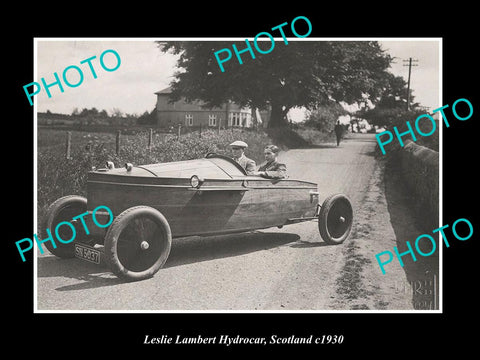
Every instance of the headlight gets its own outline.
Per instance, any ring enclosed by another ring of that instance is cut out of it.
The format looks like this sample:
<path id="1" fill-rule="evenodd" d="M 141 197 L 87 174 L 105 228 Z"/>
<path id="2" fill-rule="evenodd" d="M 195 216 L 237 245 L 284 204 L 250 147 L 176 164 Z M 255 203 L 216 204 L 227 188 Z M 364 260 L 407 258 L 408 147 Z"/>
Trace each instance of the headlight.
<path id="1" fill-rule="evenodd" d="M 316 199 L 318 203 L 319 196 L 319 192 L 313 191 L 311 191 L 309 192 L 310 196 L 310 203 L 313 203 L 314 201 L 314 199 Z"/>
<path id="2" fill-rule="evenodd" d="M 196 176 L 198 175 L 193 175 L 190 179 L 190 183 L 193 188 L 198 188 L 203 184 L 204 180 L 203 178 Z"/>
<path id="3" fill-rule="evenodd" d="M 133 169 L 133 165 L 131 163 L 127 163 L 126 162 L 125 167 L 127 171 L 128 172 L 129 172 Z"/>

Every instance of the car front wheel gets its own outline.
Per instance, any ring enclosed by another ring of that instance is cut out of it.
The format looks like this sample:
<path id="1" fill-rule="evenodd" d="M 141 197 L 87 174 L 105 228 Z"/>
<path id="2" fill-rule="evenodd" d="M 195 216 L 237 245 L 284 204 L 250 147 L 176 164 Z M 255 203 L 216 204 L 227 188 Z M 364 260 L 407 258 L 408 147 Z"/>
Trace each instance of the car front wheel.
<path id="1" fill-rule="evenodd" d="M 164 216 L 157 210 L 151 207 L 145 206 L 138 206 L 127 209 L 117 216 L 109 228 L 105 238 L 105 261 L 112 271 L 116 275 L 127 280 L 142 280 L 153 276 L 165 263 L 170 253 L 172 238 L 170 227 Z"/>
<path id="2" fill-rule="evenodd" d="M 320 235 L 325 242 L 329 244 L 341 244 L 347 239 L 351 231 L 353 220 L 353 209 L 350 201 L 348 197 L 342 194 L 334 194 L 325 199 L 320 209 L 318 224 Z"/>

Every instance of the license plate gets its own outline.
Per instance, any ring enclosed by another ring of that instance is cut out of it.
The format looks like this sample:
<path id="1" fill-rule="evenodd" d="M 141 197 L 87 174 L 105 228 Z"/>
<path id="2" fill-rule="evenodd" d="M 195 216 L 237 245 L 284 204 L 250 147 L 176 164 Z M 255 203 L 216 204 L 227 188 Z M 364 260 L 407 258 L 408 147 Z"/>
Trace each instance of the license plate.
<path id="1" fill-rule="evenodd" d="M 100 264 L 100 251 L 88 246 L 80 244 L 75 244 L 75 257 L 84 260 L 97 264 Z"/>

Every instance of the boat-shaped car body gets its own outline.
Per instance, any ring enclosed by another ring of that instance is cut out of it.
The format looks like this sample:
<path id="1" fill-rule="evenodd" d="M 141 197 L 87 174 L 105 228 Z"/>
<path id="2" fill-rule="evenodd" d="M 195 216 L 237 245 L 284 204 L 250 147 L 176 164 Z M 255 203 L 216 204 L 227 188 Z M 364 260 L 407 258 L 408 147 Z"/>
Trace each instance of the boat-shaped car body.
<path id="1" fill-rule="evenodd" d="M 336 244 L 342 243 L 348 236 L 352 225 L 353 211 L 349 200 L 344 194 L 335 194 L 327 198 L 322 205 L 318 204 L 318 194 L 317 184 L 297 179 L 272 179 L 247 175 L 244 169 L 232 159 L 218 154 L 208 154 L 205 158 L 183 161 L 137 166 L 130 164 L 117 168 L 110 162 L 105 168 L 89 171 L 87 185 L 87 197 L 67 196 L 59 199 L 48 208 L 43 228 L 54 229 L 61 222 L 69 221 L 77 229 L 75 239 L 68 243 L 59 243 L 55 249 L 49 242 L 47 248 L 54 254 L 61 257 L 76 257 L 98 263 L 102 257 L 116 275 L 131 280 L 137 280 L 152 276 L 165 264 L 170 250 L 172 239 L 179 237 L 217 235 L 274 227 L 280 227 L 292 223 L 318 219 L 320 233 L 325 242 Z M 59 232 L 61 238 L 72 238 L 68 234 L 64 235 Z M 78 214 L 87 214 L 79 219 Z"/>

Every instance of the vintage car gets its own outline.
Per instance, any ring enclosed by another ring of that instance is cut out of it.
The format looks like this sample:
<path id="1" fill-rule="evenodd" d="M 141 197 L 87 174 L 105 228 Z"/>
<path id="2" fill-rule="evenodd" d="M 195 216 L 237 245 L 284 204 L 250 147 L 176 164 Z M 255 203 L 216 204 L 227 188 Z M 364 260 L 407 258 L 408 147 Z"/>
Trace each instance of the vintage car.
<path id="1" fill-rule="evenodd" d="M 43 229 L 55 229 L 60 222 L 70 221 L 76 231 L 76 238 L 71 243 L 58 243 L 54 248 L 50 242 L 44 243 L 49 251 L 60 258 L 76 257 L 96 263 L 103 259 L 115 275 L 128 280 L 139 280 L 153 276 L 167 262 L 173 238 L 227 234 L 281 226 L 304 221 L 318 220 L 319 233 L 325 242 L 331 244 L 340 244 L 348 237 L 352 226 L 353 210 L 349 199 L 344 194 L 334 194 L 327 197 L 320 206 L 318 199 L 317 183 L 291 179 L 276 180 L 247 175 L 244 169 L 229 157 L 210 153 L 205 158 L 140 166 L 129 164 L 117 169 L 110 161 L 106 167 L 89 172 L 87 183 L 87 198 L 74 195 L 62 197 L 49 206 L 43 224 Z M 92 221 L 92 210 L 102 206 L 110 208 L 113 218 L 108 211 L 98 211 L 94 214 L 96 224 L 107 224 L 110 217 L 111 224 L 107 227 L 95 226 Z M 60 238 L 68 239 L 70 235 L 59 233 Z M 86 217 L 78 218 L 78 214 L 87 213 Z M 62 231 L 70 231 L 64 226 Z"/>

